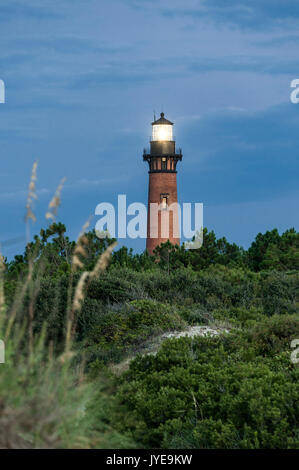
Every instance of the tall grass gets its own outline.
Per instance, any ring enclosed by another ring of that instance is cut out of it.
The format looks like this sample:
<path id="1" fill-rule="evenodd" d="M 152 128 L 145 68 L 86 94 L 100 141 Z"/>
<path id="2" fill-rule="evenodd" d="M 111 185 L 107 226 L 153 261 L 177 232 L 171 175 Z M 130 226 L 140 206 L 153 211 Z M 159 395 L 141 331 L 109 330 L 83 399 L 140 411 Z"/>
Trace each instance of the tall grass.
<path id="1" fill-rule="evenodd" d="M 109 246 L 99 259 L 91 272 L 83 272 L 75 289 L 74 296 L 70 291 L 70 301 L 68 305 L 65 345 L 64 351 L 58 357 L 53 350 L 53 343 L 46 344 L 47 323 L 40 333 L 36 334 L 33 327 L 35 303 L 43 270 L 43 259 L 36 257 L 36 253 L 30 253 L 28 264 L 28 272 L 17 290 L 13 301 L 9 308 L 6 306 L 4 294 L 4 259 L 0 255 L 0 338 L 5 340 L 5 363 L 0 365 L 0 448 L 82 448 L 108 446 L 108 439 L 105 433 L 97 434 L 85 411 L 88 403 L 95 394 L 95 385 L 88 382 L 84 374 L 84 364 L 77 364 L 73 359 L 73 338 L 75 330 L 76 318 L 85 295 L 85 283 L 96 277 L 106 268 L 114 246 Z M 36 221 L 33 209 L 33 202 L 36 198 L 36 176 L 37 162 L 32 169 L 25 219 L 27 223 Z M 60 203 L 60 196 L 63 180 L 50 203 L 46 218 L 54 220 Z M 79 238 L 74 255 L 78 258 L 84 232 Z M 27 306 L 25 309 L 25 299 L 27 299 Z"/>

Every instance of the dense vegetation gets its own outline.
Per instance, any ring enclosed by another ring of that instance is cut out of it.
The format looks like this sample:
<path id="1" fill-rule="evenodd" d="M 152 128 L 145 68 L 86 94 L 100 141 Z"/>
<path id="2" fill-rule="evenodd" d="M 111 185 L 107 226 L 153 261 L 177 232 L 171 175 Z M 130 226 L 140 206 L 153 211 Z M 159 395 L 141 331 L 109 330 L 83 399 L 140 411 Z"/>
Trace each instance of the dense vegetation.
<path id="1" fill-rule="evenodd" d="M 289 350 L 289 338 L 298 334 L 299 322 L 290 315 L 283 318 L 275 315 L 271 320 L 264 321 L 245 333 L 235 333 L 220 339 L 193 338 L 182 338 L 165 342 L 156 356 L 149 355 L 137 358 L 132 364 L 129 371 L 123 376 L 119 394 L 121 400 L 130 410 L 130 419 L 123 429 L 130 429 L 137 440 L 148 446 L 178 448 L 296 448 L 298 444 L 298 387 L 299 371 L 290 365 Z"/>
<path id="2" fill-rule="evenodd" d="M 55 222 L 26 245 L 25 254 L 16 256 L 12 261 L 3 260 L 1 279 L 4 287 L 5 303 L 0 300 L 1 330 L 7 344 L 5 366 L 0 366 L 0 434 L 8 437 L 0 446 L 49 447 L 142 447 L 207 448 L 299 448 L 299 367 L 290 361 L 291 341 L 299 337 L 299 233 L 291 229 L 280 235 L 276 229 L 257 236 L 249 249 L 245 250 L 205 229 L 201 249 L 189 250 L 166 243 L 160 246 L 152 258 L 146 253 L 136 254 L 124 247 L 112 252 L 109 267 L 107 249 L 115 240 L 98 239 L 94 231 L 82 234 L 77 243 L 69 240 L 64 224 Z M 163 342 L 154 355 L 145 353 L 149 344 L 165 332 L 185 330 L 194 325 L 208 325 L 222 331 L 219 336 L 169 339 Z M 10 411 L 14 425 L 7 424 Z M 135 357 L 128 365 L 127 359 Z"/>

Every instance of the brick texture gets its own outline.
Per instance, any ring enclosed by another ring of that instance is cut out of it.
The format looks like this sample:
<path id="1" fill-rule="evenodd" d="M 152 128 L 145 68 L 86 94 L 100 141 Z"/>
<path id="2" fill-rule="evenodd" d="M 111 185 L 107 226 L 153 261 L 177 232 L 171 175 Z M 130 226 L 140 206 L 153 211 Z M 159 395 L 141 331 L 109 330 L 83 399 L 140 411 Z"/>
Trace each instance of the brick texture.
<path id="1" fill-rule="evenodd" d="M 176 207 L 172 210 L 155 210 L 151 204 L 152 203 L 160 205 L 161 203 L 161 194 L 167 195 L 167 203 L 168 209 L 173 203 L 177 203 L 177 184 L 176 173 L 149 173 L 149 180 L 148 205 L 147 237 L 146 248 L 149 253 L 152 254 L 155 247 L 168 240 L 175 245 L 180 243 L 179 233 L 178 214 Z M 154 216 L 157 212 L 157 217 Z"/>

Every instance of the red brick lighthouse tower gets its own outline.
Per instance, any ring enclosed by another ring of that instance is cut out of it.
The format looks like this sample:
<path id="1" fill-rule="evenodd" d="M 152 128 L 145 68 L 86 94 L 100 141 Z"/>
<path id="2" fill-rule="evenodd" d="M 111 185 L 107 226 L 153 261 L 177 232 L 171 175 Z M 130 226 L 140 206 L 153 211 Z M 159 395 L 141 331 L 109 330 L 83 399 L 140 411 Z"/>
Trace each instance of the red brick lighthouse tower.
<path id="1" fill-rule="evenodd" d="M 182 160 L 182 153 L 180 148 L 176 154 L 175 142 L 173 138 L 173 123 L 164 118 L 164 113 L 161 113 L 161 117 L 152 123 L 152 137 L 150 143 L 150 154 L 144 150 L 143 159 L 148 162 L 149 166 L 148 218 L 147 225 L 147 238 L 146 247 L 149 254 L 152 254 L 154 249 L 163 242 L 169 241 L 173 244 L 180 244 L 179 229 L 179 223 L 177 203 L 177 189 L 176 168 L 177 162 Z"/>

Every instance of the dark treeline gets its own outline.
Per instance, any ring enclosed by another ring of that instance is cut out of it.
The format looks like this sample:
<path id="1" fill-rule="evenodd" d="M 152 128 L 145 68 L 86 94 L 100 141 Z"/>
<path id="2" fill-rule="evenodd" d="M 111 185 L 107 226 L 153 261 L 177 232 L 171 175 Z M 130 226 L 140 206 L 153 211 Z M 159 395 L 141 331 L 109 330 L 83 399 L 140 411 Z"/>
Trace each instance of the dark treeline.
<path id="1" fill-rule="evenodd" d="M 283 271 L 299 270 L 299 233 L 292 228 L 280 235 L 277 229 L 258 234 L 247 251 L 233 243 L 229 243 L 225 237 L 218 239 L 213 231 L 209 231 L 205 228 L 203 232 L 203 243 L 200 249 L 186 250 L 184 244 L 180 246 L 173 246 L 168 242 L 163 244 L 155 250 L 155 256 L 150 256 L 145 252 L 141 254 L 134 254 L 132 250 L 124 246 L 113 253 L 111 263 L 113 265 L 130 268 L 137 271 L 148 270 L 160 268 L 168 271 L 181 268 L 190 268 L 195 271 L 199 271 L 215 265 L 221 265 L 233 268 L 242 268 L 257 272 L 270 270 Z M 40 231 L 40 235 L 34 237 L 34 241 L 27 246 L 24 254 L 15 256 L 14 260 L 6 264 L 7 268 L 7 274 L 11 280 L 16 277 L 26 269 L 29 257 L 33 253 L 35 258 L 43 257 L 47 264 L 44 268 L 44 273 L 56 276 L 70 271 L 73 253 L 76 244 L 65 235 L 66 227 L 60 223 L 54 223 L 48 229 Z M 97 258 L 114 239 L 99 239 L 94 231 L 89 231 L 85 236 L 85 255 L 82 259 L 82 269 L 91 270 Z"/>

